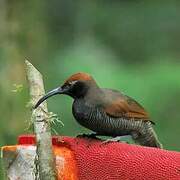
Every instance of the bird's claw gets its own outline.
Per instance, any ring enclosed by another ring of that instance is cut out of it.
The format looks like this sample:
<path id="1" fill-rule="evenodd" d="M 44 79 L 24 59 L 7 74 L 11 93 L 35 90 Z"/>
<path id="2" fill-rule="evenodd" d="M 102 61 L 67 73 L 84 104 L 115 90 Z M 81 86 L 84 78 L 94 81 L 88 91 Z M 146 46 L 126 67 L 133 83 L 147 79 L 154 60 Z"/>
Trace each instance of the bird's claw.
<path id="1" fill-rule="evenodd" d="M 81 138 L 86 138 L 99 139 L 95 136 L 98 134 L 92 133 L 90 134 L 81 134 L 76 136 L 76 137 Z"/>
<path id="2" fill-rule="evenodd" d="M 121 137 L 114 137 L 116 138 L 107 139 L 101 143 L 103 144 L 107 144 L 111 142 L 120 142 L 130 144 L 126 141 L 121 141 Z"/>

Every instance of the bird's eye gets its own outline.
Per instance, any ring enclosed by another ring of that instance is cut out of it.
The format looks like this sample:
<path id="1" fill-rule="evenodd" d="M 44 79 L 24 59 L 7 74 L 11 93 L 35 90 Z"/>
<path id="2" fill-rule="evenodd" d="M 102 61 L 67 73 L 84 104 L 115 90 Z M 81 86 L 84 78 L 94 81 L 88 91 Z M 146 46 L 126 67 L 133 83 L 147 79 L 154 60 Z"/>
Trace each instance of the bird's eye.
<path id="1" fill-rule="evenodd" d="M 70 82 L 65 82 L 63 86 L 61 87 L 65 88 L 69 87 L 69 88 L 73 86 L 74 86 L 74 84 L 78 81 L 68 81 Z"/>
<path id="2" fill-rule="evenodd" d="M 70 86 L 75 84 L 77 81 L 72 81 L 68 83 Z"/>

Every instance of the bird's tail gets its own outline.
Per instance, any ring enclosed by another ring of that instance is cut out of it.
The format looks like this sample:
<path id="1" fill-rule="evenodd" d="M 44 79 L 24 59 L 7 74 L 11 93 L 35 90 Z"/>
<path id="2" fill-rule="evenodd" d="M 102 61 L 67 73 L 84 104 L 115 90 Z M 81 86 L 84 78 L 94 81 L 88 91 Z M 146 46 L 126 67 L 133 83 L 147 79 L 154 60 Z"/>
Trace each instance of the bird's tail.
<path id="1" fill-rule="evenodd" d="M 160 143 L 156 134 L 152 126 L 152 123 L 150 122 L 145 122 L 144 128 L 143 128 L 141 132 L 137 134 L 138 133 L 136 133 L 132 135 L 133 140 L 139 144 L 145 146 L 154 147 L 162 149 L 163 148 L 161 143 Z"/>

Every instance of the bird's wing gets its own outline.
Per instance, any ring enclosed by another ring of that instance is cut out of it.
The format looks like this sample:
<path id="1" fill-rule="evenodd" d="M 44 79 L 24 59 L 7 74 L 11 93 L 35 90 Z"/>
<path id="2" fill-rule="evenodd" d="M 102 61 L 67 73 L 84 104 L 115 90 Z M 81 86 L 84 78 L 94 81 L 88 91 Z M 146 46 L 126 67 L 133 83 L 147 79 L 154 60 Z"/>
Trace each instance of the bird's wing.
<path id="1" fill-rule="evenodd" d="M 105 112 L 110 116 L 117 118 L 120 117 L 124 117 L 130 119 L 134 118 L 136 120 L 140 119 L 146 121 L 146 120 L 149 121 L 149 117 L 147 113 L 143 107 L 140 104 L 130 97 L 127 96 L 117 91 L 106 89 L 104 89 L 105 92 L 109 94 L 111 94 L 111 97 L 110 95 L 107 97 L 110 97 L 109 101 L 104 108 Z"/>

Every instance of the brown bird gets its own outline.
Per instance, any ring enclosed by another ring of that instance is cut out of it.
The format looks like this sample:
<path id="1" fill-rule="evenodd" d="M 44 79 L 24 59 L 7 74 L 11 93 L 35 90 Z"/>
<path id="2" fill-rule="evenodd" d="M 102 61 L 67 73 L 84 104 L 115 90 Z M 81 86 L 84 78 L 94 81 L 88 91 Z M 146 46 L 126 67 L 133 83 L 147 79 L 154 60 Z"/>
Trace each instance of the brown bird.
<path id="1" fill-rule="evenodd" d="M 49 92 L 43 97 L 39 100 L 35 106 L 36 109 L 43 101 L 52 96 L 58 94 L 63 94 L 71 96 L 74 100 L 72 108 L 72 111 L 75 118 L 81 125 L 95 132 L 95 135 L 107 136 L 111 136 L 113 137 L 130 135 L 135 142 L 141 145 L 153 147 L 162 148 L 162 147 L 153 129 L 152 124 L 155 124 L 150 120 L 149 116 L 145 110 L 140 104 L 130 97 L 116 90 L 100 88 L 95 81 L 89 74 L 83 73 L 76 73 L 68 78 L 63 85 Z"/>

